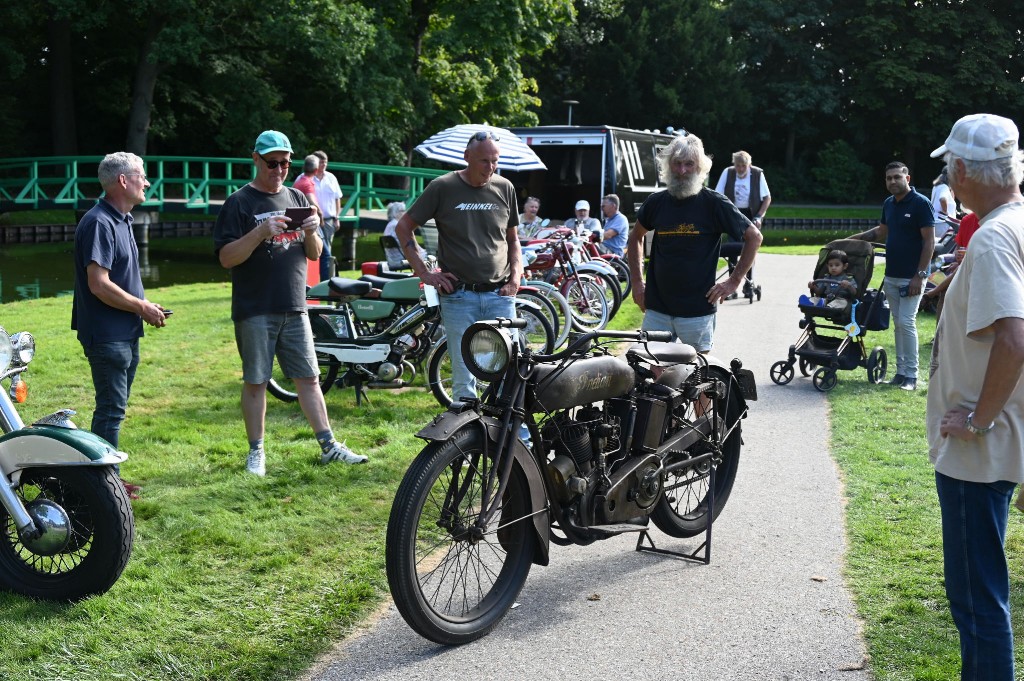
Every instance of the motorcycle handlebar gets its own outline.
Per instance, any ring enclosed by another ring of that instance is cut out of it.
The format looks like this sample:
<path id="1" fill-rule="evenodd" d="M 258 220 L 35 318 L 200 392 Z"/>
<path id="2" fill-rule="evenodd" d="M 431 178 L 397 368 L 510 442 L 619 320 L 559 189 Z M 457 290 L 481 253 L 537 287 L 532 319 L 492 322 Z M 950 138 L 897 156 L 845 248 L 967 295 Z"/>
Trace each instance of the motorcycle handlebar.
<path id="1" fill-rule="evenodd" d="M 581 349 L 588 346 L 594 339 L 603 338 L 626 340 L 631 340 L 639 342 L 669 342 L 673 340 L 673 333 L 666 331 L 638 331 L 600 330 L 586 333 L 571 341 L 567 348 L 557 353 L 546 355 L 534 354 L 534 359 L 540 362 L 557 362 L 577 352 Z"/>

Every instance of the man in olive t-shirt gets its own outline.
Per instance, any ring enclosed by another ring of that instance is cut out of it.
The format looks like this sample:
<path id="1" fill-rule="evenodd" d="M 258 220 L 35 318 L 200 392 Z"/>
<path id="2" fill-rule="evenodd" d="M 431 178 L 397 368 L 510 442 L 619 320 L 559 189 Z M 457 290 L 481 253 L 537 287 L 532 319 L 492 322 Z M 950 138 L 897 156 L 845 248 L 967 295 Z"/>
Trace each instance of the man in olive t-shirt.
<path id="1" fill-rule="evenodd" d="M 452 396 L 454 400 L 476 397 L 475 380 L 466 367 L 461 354 L 462 337 L 471 324 L 482 319 L 515 317 L 515 295 L 524 272 L 517 233 L 518 213 L 514 188 L 508 180 L 495 174 L 500 153 L 498 137 L 490 131 L 481 131 L 470 137 L 464 155 L 468 167 L 433 180 L 401 219 L 396 228 L 396 236 L 414 272 L 423 282 L 438 288 L 442 317 L 448 342 L 453 375 Z M 432 218 L 438 229 L 438 260 L 441 271 L 431 272 L 419 256 L 413 231 Z"/>

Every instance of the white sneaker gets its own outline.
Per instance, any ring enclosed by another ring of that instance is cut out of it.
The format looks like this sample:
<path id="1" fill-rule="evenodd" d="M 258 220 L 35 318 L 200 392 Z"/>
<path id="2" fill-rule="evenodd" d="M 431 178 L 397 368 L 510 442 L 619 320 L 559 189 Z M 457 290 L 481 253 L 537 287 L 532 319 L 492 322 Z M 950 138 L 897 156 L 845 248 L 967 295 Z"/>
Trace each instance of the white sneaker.
<path id="1" fill-rule="evenodd" d="M 350 464 L 360 464 L 368 462 L 368 457 L 363 455 L 358 455 L 353 452 L 343 443 L 335 442 L 330 449 L 323 453 L 321 459 L 321 464 L 325 465 L 333 462 L 340 461 Z"/>
<path id="2" fill-rule="evenodd" d="M 249 451 L 246 462 L 246 471 L 261 477 L 265 476 L 266 471 L 265 466 L 265 451 L 262 449 L 254 449 Z"/>

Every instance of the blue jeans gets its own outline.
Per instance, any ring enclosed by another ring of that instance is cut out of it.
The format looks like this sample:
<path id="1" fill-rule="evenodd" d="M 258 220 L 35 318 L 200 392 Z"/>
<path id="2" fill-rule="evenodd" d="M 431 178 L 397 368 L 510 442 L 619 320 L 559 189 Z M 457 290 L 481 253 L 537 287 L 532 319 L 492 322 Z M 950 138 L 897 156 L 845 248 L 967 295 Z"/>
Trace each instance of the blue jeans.
<path id="1" fill-rule="evenodd" d="M 917 380 L 919 356 L 918 337 L 916 326 L 916 318 L 924 288 L 922 281 L 922 293 L 915 296 L 900 296 L 899 289 L 909 284 L 911 279 L 884 277 L 882 285 L 890 306 L 894 330 L 896 359 L 896 374 Z"/>
<path id="2" fill-rule="evenodd" d="M 958 480 L 936 472 L 936 484 L 941 511 L 945 584 L 951 612 L 960 636 L 963 681 L 1014 681 L 1014 646 L 1010 615 L 1010 586 L 1007 562 L 1004 549 L 1009 509 L 1015 482 L 976 483 Z"/>
<path id="3" fill-rule="evenodd" d="M 95 393 L 95 408 L 91 424 L 91 431 L 118 448 L 120 427 L 125 417 L 127 404 L 140 358 L 139 351 L 139 340 L 122 341 L 98 343 L 82 347 L 90 365 Z"/>
<path id="4" fill-rule="evenodd" d="M 323 281 L 330 277 L 330 268 L 332 255 L 331 244 L 338 227 L 338 219 L 335 217 L 326 217 L 322 222 L 320 228 L 320 233 L 323 243 L 323 247 L 321 255 L 319 259 L 319 266 L 320 280 Z"/>
<path id="5" fill-rule="evenodd" d="M 475 322 L 500 317 L 515 318 L 515 298 L 511 296 L 502 296 L 496 292 L 477 293 L 461 289 L 449 294 L 440 294 L 441 314 L 447 340 L 452 369 L 452 397 L 456 400 L 469 397 L 476 398 L 476 379 L 469 371 L 463 359 L 461 349 L 462 339 L 467 329 Z"/>

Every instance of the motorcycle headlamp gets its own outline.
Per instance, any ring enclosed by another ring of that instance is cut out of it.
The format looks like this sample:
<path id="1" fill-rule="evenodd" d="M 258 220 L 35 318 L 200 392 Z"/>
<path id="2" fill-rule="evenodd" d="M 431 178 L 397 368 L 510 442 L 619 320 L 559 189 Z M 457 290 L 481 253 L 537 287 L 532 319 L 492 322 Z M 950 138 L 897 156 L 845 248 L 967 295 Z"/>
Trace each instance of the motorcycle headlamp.
<path id="1" fill-rule="evenodd" d="M 2 327 L 0 327 L 0 374 L 6 371 L 10 366 L 15 353 L 15 349 L 10 337 Z"/>
<path id="2" fill-rule="evenodd" d="M 513 355 L 511 338 L 502 330 L 484 322 L 477 322 L 470 326 L 463 337 L 462 344 L 463 357 L 470 372 L 477 378 L 490 382 L 496 382 L 505 372 Z"/>
<path id="3" fill-rule="evenodd" d="M 35 340 L 31 333 L 27 332 L 20 332 L 15 334 L 10 338 L 13 348 L 16 362 L 22 365 L 26 365 L 33 360 L 35 349 Z"/>

